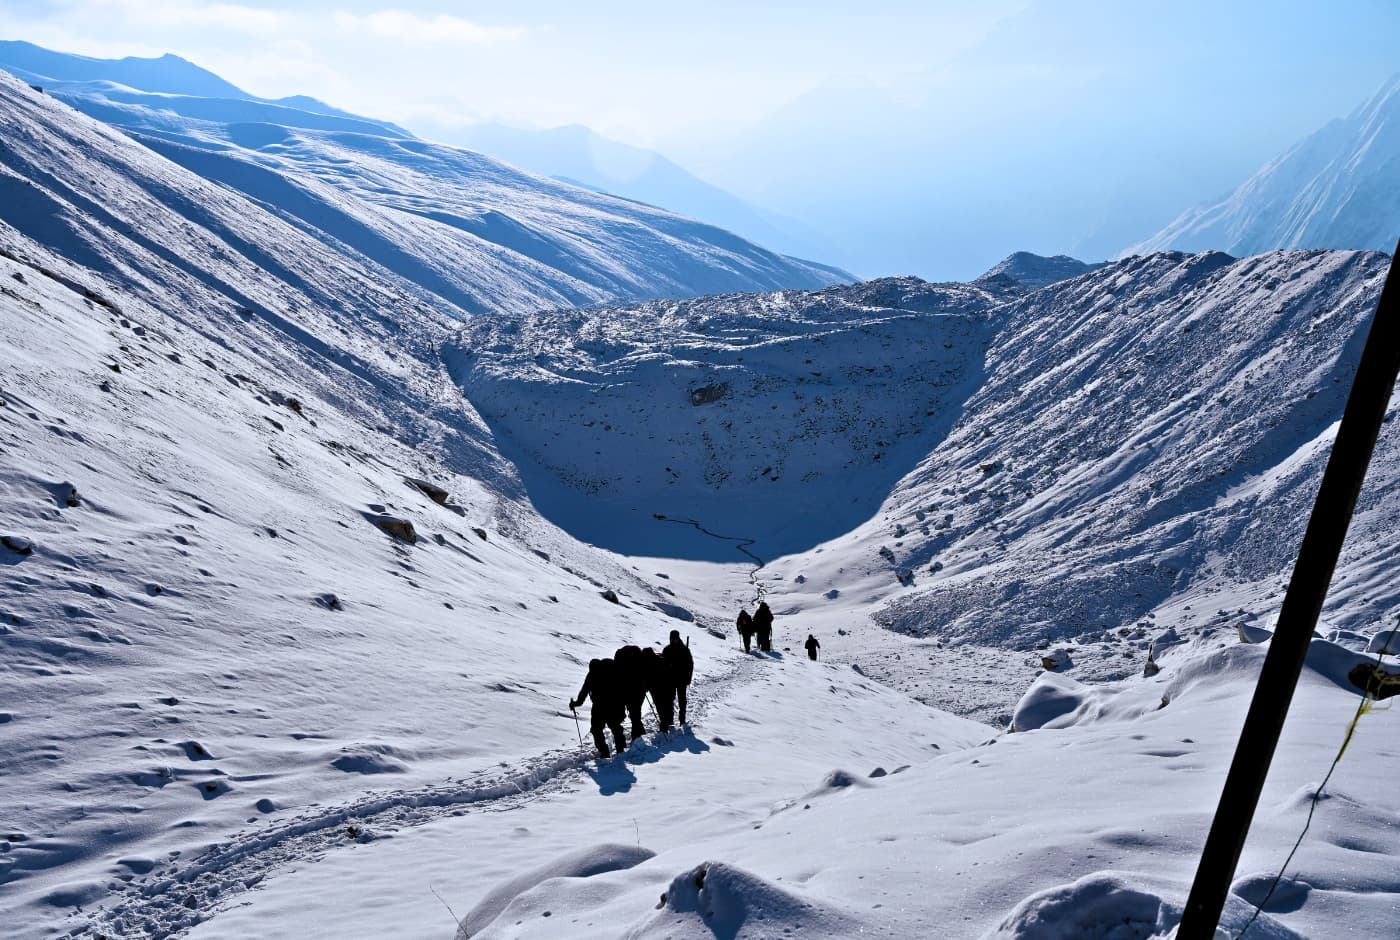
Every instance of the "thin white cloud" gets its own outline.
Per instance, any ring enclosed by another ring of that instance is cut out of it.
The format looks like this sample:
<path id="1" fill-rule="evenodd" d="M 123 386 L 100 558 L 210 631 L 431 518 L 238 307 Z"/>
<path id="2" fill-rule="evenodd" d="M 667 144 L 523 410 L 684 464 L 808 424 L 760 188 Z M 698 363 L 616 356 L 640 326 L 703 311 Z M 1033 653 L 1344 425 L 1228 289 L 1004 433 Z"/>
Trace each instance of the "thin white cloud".
<path id="1" fill-rule="evenodd" d="M 368 35 L 379 39 L 411 44 L 476 44 L 518 40 L 526 34 L 524 28 L 512 27 L 486 26 L 460 17 L 448 14 L 425 16 L 408 11 L 390 8 L 365 14 L 337 11 L 334 15 L 335 25 L 345 33 Z"/>
<path id="2" fill-rule="evenodd" d="M 291 15 L 281 11 L 227 3 L 206 3 L 199 0 L 163 0 L 157 3 L 146 0 L 82 0 L 70 7 L 70 16 L 90 22 L 115 20 L 129 31 L 142 27 L 163 30 L 210 30 L 256 36 L 273 36 L 285 29 L 291 21 Z"/>

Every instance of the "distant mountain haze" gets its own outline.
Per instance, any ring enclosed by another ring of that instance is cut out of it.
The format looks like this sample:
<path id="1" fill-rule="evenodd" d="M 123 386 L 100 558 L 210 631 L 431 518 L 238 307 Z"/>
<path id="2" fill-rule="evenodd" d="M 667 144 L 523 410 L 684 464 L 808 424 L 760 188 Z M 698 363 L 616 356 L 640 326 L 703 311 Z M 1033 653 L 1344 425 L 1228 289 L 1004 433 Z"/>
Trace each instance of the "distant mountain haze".
<path id="1" fill-rule="evenodd" d="M 832 258 L 836 250 L 829 240 L 799 221 L 754 206 L 699 178 L 661 154 L 604 137 L 584 126 L 578 124 L 544 129 L 526 129 L 495 122 L 451 126 L 420 121 L 413 123 L 423 137 L 477 150 L 530 171 L 705 220 L 784 253 L 810 259 Z"/>
<path id="2" fill-rule="evenodd" d="M 1169 249 L 1194 251 L 1214 249 L 1236 254 L 1253 254 L 1277 248 L 1367 248 L 1393 252 L 1400 235 L 1400 77 L 1398 73 L 1365 103 L 1343 119 L 1334 120 L 1288 149 L 1221 200 L 1191 208 L 1157 233 L 1125 251 L 1124 255 Z"/>

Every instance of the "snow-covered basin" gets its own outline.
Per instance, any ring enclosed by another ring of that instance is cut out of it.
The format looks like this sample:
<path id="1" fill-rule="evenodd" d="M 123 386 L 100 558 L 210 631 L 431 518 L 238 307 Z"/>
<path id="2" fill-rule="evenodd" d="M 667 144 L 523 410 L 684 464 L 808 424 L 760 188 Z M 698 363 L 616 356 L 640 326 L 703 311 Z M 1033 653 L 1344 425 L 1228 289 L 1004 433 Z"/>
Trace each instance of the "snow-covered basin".
<path id="1" fill-rule="evenodd" d="M 1161 675 L 1093 690 L 1097 704 L 1069 728 L 999 735 L 909 703 L 845 668 L 791 657 L 743 665 L 748 681 L 716 700 L 686 737 L 574 776 L 555 792 L 523 795 L 338 852 L 270 880 L 192 933 L 193 937 L 453 936 L 455 915 L 480 928 L 474 906 L 489 896 L 499 915 L 475 937 L 656 937 L 869 936 L 970 937 L 1165 937 L 1176 924 L 1252 689 L 1263 647 L 1194 645 L 1165 653 Z M 1364 715 L 1284 883 L 1250 933 L 1262 937 L 1391 937 L 1400 918 L 1400 798 L 1393 784 L 1400 757 L 1395 713 L 1376 709 Z M 1223 921 L 1238 932 L 1287 854 L 1357 706 L 1357 697 L 1312 668 L 1305 670 Z M 530 870 L 562 872 L 593 848 L 602 862 L 623 854 L 619 846 L 634 849 L 624 867 L 585 877 L 549 877 L 502 906 L 499 885 Z M 1339 653 L 1324 648 L 1322 667 L 1332 675 Z"/>

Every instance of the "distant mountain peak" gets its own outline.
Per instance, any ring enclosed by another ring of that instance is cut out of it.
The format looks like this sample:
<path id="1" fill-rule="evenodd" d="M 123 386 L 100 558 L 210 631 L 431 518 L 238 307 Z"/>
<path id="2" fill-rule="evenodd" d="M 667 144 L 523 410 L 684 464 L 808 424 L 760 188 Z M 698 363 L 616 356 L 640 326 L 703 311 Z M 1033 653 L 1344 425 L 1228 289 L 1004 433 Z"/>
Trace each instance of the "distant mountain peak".
<path id="1" fill-rule="evenodd" d="M 1063 254 L 1047 257 L 1024 251 L 1017 251 L 977 278 L 973 283 L 1003 283 L 1009 281 L 1025 290 L 1036 290 L 1080 275 L 1104 266 L 1105 262 L 1088 263 Z"/>
<path id="2" fill-rule="evenodd" d="M 1346 117 L 1333 120 L 1289 148 L 1220 200 L 1190 208 L 1157 233 L 1124 251 L 1123 255 L 1147 253 L 1170 248 L 1191 251 L 1219 249 L 1240 257 L 1278 249 L 1371 249 L 1391 252 L 1400 233 L 1400 74 L 1396 74 Z"/>

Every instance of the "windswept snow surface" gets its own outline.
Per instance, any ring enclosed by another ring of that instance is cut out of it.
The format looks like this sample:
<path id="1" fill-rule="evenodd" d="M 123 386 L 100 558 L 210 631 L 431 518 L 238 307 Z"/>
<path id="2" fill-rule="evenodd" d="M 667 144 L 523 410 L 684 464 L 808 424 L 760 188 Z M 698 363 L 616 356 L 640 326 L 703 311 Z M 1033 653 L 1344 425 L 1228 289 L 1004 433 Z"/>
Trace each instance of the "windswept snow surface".
<path id="1" fill-rule="evenodd" d="M 1280 248 L 1322 248 L 1394 250 L 1400 235 L 1400 77 L 1398 73 L 1350 115 L 1333 121 L 1288 150 L 1218 202 L 1189 209 L 1155 235 L 1128 249 L 1124 254 L 1139 254 L 1170 249 L 1196 251 L 1215 249 L 1237 254 L 1253 254 Z"/>

